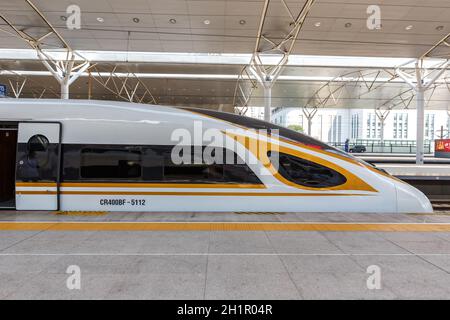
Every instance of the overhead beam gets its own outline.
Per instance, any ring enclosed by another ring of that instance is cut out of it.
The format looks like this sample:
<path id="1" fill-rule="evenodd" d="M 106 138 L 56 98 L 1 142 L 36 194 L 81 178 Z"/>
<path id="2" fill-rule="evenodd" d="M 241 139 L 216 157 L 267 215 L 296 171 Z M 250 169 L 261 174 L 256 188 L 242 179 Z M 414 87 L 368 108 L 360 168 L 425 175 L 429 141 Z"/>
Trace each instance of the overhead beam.
<path id="1" fill-rule="evenodd" d="M 42 98 L 46 92 L 53 98 L 59 97 L 59 94 L 52 89 L 44 86 L 40 83 L 32 79 L 32 77 L 22 75 L 10 70 L 0 70 L 0 76 L 5 79 L 8 84 L 14 98 L 17 98 L 31 96 L 35 98 Z"/>
<path id="2" fill-rule="evenodd" d="M 60 85 L 61 90 L 60 99 L 69 99 L 69 87 L 90 65 L 89 61 L 85 59 L 75 52 L 44 15 L 31 0 L 25 0 L 26 2 L 38 16 L 43 24 L 43 28 L 46 29 L 41 35 L 34 36 L 27 32 L 25 28 L 20 28 L 10 21 L 4 14 L 0 13 L 0 17 L 14 32 L 18 37 L 24 41 L 35 50 L 38 57 L 44 65 L 51 73 Z M 52 55 L 53 48 L 49 48 L 45 41 L 51 38 L 59 42 L 58 59 Z M 63 52 L 63 57 L 60 56 Z"/>
<path id="3" fill-rule="evenodd" d="M 284 66 L 288 63 L 288 59 L 293 49 L 302 26 L 315 0 L 306 0 L 303 6 L 295 16 L 290 7 L 285 0 L 265 0 L 263 6 L 253 54 L 249 63 L 241 72 L 236 83 L 234 99 L 234 105 L 238 112 L 246 108 L 250 102 L 251 96 L 255 88 L 255 83 L 251 82 L 248 75 L 252 75 L 264 89 L 265 102 L 264 107 L 264 119 L 270 122 L 271 112 L 271 91 Z M 266 20 L 271 11 L 271 3 L 282 4 L 284 14 L 289 18 L 289 24 L 285 30 L 280 30 L 284 35 L 281 37 L 266 29 Z"/>
<path id="4" fill-rule="evenodd" d="M 445 36 L 428 50 L 423 54 L 419 57 L 419 60 L 425 60 L 425 58 L 433 58 L 450 59 L 450 33 L 449 33 Z"/>
<path id="5" fill-rule="evenodd" d="M 302 108 L 306 110 L 329 107 L 336 107 L 342 98 L 360 98 L 391 83 L 398 81 L 398 75 L 396 75 L 394 70 L 386 69 L 367 69 L 365 70 L 358 70 L 346 73 L 336 77 L 328 81 L 317 90 L 313 94 Z M 352 87 L 356 87 L 361 86 L 364 90 L 355 91 Z M 358 96 L 354 96 L 356 92 Z"/>
<path id="6" fill-rule="evenodd" d="M 125 101 L 131 102 L 153 104 L 158 104 L 147 85 L 134 73 L 126 69 L 122 70 L 124 66 L 114 65 L 105 66 L 110 69 L 107 71 L 104 65 L 101 70 L 95 63 L 88 68 L 89 80 L 94 80 L 109 92 L 116 96 L 118 98 Z"/>

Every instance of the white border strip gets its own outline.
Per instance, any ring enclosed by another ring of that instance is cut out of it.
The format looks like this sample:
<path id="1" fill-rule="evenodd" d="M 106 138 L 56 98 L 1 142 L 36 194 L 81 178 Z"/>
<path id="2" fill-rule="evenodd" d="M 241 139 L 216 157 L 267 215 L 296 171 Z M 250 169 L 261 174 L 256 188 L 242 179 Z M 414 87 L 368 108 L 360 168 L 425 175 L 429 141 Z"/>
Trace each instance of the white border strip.
<path id="1" fill-rule="evenodd" d="M 118 63 L 122 62 L 141 63 L 170 63 L 193 64 L 211 64 L 234 65 L 245 65 L 249 64 L 251 58 L 251 54 L 199 53 L 155 52 L 139 52 L 84 50 L 77 50 L 78 54 L 88 60 L 98 62 L 114 62 Z M 411 61 L 411 58 L 368 57 L 348 56 L 323 56 L 301 55 L 290 55 L 287 66 L 306 66 L 339 67 L 374 68 L 392 68 Z M 32 49 L 0 49 L 0 60 L 39 60 L 36 51 Z M 278 55 L 264 57 L 264 64 L 275 64 L 280 60 Z M 431 67 L 443 61 L 442 59 L 430 59 L 425 62 L 424 67 Z M 61 59 L 65 53 L 59 50 L 46 51 L 57 59 L 59 55 Z"/>

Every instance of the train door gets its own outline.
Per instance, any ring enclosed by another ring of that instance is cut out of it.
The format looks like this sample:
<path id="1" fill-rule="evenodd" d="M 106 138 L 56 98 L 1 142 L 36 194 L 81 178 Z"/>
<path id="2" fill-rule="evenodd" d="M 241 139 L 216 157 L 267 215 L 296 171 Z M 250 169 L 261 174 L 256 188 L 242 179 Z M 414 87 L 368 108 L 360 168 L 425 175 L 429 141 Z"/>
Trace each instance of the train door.
<path id="1" fill-rule="evenodd" d="M 15 209 L 15 164 L 17 140 L 17 125 L 12 125 L 6 124 L 0 126 L 0 209 Z"/>
<path id="2" fill-rule="evenodd" d="M 18 130 L 18 140 L 16 162 L 16 210 L 59 210 L 59 182 L 61 143 L 61 123 L 27 122 L 19 123 Z"/>

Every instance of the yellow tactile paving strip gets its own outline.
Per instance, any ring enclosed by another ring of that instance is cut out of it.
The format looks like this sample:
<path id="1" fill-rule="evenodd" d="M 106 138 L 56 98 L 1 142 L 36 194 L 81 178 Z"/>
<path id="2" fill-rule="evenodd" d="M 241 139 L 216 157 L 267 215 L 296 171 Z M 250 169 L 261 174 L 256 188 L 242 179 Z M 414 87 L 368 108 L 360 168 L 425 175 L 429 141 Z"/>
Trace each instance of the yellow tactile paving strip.
<path id="1" fill-rule="evenodd" d="M 7 222 L 0 222 L 0 231 L 36 231 L 40 230 L 55 231 L 345 231 L 349 232 L 354 231 L 374 231 L 397 232 L 450 232 L 450 223 L 324 223 L 270 222 L 164 222 L 44 222 L 36 221 L 20 222 L 11 221 Z"/>

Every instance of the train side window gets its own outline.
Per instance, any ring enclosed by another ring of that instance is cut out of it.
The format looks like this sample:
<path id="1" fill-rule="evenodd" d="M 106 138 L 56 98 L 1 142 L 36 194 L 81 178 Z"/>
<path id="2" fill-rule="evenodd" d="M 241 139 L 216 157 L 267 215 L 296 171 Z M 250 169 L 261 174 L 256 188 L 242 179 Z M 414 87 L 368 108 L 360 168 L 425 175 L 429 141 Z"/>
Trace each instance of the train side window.
<path id="1" fill-rule="evenodd" d="M 81 150 L 80 167 L 80 177 L 87 179 L 121 179 L 125 180 L 130 179 L 141 179 L 142 175 L 141 155 L 141 151 L 131 148 L 125 148 L 121 149 L 117 148 L 86 148 Z"/>
<path id="2" fill-rule="evenodd" d="M 63 150 L 63 181 L 94 180 L 98 181 L 125 180 L 160 183 L 189 183 L 212 184 L 224 183 L 231 184 L 262 184 L 259 178 L 243 160 L 238 161 L 238 156 L 233 152 L 235 162 L 228 164 L 225 160 L 223 164 L 218 163 L 208 164 L 203 162 L 199 163 L 179 164 L 174 163 L 171 158 L 173 146 L 167 145 L 128 146 L 122 145 L 94 145 L 90 146 L 74 145 L 64 145 Z M 194 159 L 194 148 L 192 148 L 192 159 Z M 224 158 L 227 153 L 223 152 Z"/>
<path id="3" fill-rule="evenodd" d="M 308 187 L 317 188 L 335 187 L 343 184 L 347 181 L 345 176 L 334 170 L 319 164 L 284 153 L 269 152 L 268 155 L 272 162 L 278 161 L 279 166 L 278 171 L 284 178 L 296 184 Z"/>
<path id="4" fill-rule="evenodd" d="M 18 154 L 17 179 L 20 181 L 54 181 L 57 175 L 58 161 L 58 144 L 49 143 L 48 138 L 40 134 L 38 134 L 31 137 L 26 144 L 24 143 L 19 143 L 17 152 Z"/>
<path id="5" fill-rule="evenodd" d="M 164 149 L 159 146 L 155 147 L 142 147 L 143 163 L 142 161 L 143 167 L 143 180 L 146 181 L 159 181 L 159 182 L 163 181 L 164 173 L 164 165 L 163 167 L 164 159 Z"/>
<path id="6" fill-rule="evenodd" d="M 242 160 L 238 163 L 238 156 L 233 152 L 233 156 L 234 160 L 232 163 L 226 163 L 226 153 L 232 151 L 228 150 L 227 151 L 223 150 L 222 154 L 224 158 L 221 163 L 205 164 L 207 163 L 193 164 L 173 164 L 170 158 L 170 154 L 167 155 L 164 167 L 164 179 L 167 181 L 192 182 L 199 183 L 217 183 L 240 184 L 263 184 L 260 180 L 250 168 Z M 192 150 L 192 155 L 191 160 L 195 158 L 194 150 Z"/>
<path id="7" fill-rule="evenodd" d="M 245 184 L 263 184 L 256 175 L 243 161 L 237 162 L 237 156 L 234 152 L 235 161 L 229 165 L 228 163 L 216 164 L 196 163 L 176 164 L 172 161 L 171 154 L 173 146 L 164 146 L 154 146 L 144 147 L 144 161 L 145 165 L 144 170 L 144 180 L 149 181 L 157 181 L 171 183 L 199 183 L 212 184 L 216 183 Z M 196 156 L 194 148 L 191 148 L 191 160 Z M 223 155 L 226 156 L 226 152 L 222 152 Z"/>

